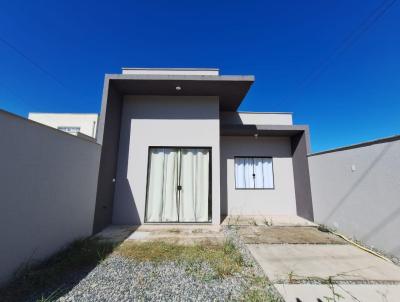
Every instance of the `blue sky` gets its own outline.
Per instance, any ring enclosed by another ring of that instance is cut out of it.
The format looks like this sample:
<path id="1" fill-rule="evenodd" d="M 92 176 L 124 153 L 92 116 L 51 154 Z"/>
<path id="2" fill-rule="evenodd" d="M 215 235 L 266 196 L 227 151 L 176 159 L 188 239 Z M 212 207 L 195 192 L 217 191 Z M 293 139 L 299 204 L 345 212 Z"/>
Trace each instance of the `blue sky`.
<path id="1" fill-rule="evenodd" d="M 371 19 L 392 0 L 308 1 L 77 1 L 1 1 L 0 18 L 0 108 L 25 116 L 29 111 L 50 112 L 99 112 L 104 73 L 120 73 L 120 67 L 219 67 L 222 74 L 254 74 L 257 80 L 239 110 L 248 111 L 293 111 L 295 124 L 310 124 L 313 152 L 400 133 L 400 5 L 396 3 L 376 22 Z"/>

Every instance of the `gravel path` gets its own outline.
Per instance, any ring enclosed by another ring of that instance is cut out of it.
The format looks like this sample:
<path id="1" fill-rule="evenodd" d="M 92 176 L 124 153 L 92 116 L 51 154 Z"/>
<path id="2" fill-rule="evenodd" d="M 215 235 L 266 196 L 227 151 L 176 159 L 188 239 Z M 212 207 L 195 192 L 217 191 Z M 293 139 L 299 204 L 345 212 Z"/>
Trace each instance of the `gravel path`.
<path id="1" fill-rule="evenodd" d="M 239 301 L 247 299 L 243 296 L 250 288 L 254 288 L 254 277 L 264 277 L 262 270 L 254 260 L 245 246 L 239 239 L 234 230 L 224 229 L 225 235 L 229 237 L 243 254 L 246 265 L 243 271 L 232 276 L 224 278 L 213 277 L 214 272 L 208 264 L 203 262 L 196 263 L 196 267 L 183 262 L 166 262 L 162 263 L 140 262 L 127 259 L 114 253 L 100 264 L 75 287 L 58 301 L 68 302 L 77 301 L 194 301 Z M 262 291 L 271 292 L 275 297 L 276 293 L 272 286 L 263 287 Z M 270 301 L 279 301 L 279 298 Z"/>
<path id="2" fill-rule="evenodd" d="M 105 261 L 98 266 L 83 280 L 71 291 L 64 298 L 58 299 L 61 301 L 223 301 L 238 298 L 242 287 L 240 278 L 234 277 L 221 279 L 203 280 L 187 272 L 187 267 L 184 263 L 168 262 L 160 264 L 156 264 L 148 262 L 137 262 L 128 260 L 118 255 L 112 255 Z M 199 269 L 205 272 L 211 269 L 205 266 Z"/>

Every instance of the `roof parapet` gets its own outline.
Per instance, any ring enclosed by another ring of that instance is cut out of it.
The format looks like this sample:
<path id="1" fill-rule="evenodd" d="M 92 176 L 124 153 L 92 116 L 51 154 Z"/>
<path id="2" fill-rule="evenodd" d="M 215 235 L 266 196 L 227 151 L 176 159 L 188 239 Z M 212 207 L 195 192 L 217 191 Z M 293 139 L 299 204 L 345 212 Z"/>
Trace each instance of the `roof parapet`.
<path id="1" fill-rule="evenodd" d="M 219 76 L 219 69 L 215 68 L 122 68 L 122 74 L 145 75 L 184 75 L 205 76 Z"/>

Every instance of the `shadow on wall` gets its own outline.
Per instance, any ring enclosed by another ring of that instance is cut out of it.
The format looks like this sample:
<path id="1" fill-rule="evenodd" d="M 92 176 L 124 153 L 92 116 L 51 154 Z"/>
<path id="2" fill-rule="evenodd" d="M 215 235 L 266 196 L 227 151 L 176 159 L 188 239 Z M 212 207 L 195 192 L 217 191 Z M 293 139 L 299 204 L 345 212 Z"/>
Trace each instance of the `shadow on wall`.
<path id="1" fill-rule="evenodd" d="M 329 214 L 323 219 L 327 222 L 342 206 L 348 199 L 351 195 L 363 181 L 365 178 L 371 171 L 390 149 L 392 145 L 388 144 L 375 158 L 368 167 L 362 174 L 355 183 L 343 196 Z"/>
<path id="2" fill-rule="evenodd" d="M 130 182 L 128 178 L 129 160 L 130 148 L 133 146 L 130 144 L 131 132 L 130 124 L 121 126 L 120 142 L 117 166 L 116 183 L 114 195 L 113 212 L 112 220 L 113 224 L 119 224 L 138 225 L 142 223 L 139 214 L 133 194 L 134 184 Z"/>
<path id="3" fill-rule="evenodd" d="M 212 96 L 178 96 L 180 97 L 172 96 L 126 96 L 123 102 L 135 102 L 137 99 L 141 101 L 136 102 L 134 107 L 126 107 L 133 110 L 125 112 L 124 113 L 135 119 L 156 120 L 215 120 L 219 118 L 217 110 L 210 112 L 209 108 L 214 108 L 213 104 L 218 104 L 216 102 L 217 98 Z M 188 104 L 186 106 L 182 106 L 182 101 L 184 101 Z M 206 106 L 207 103 L 212 104 L 211 106 Z M 168 106 L 165 105 L 167 102 Z"/>
<path id="4" fill-rule="evenodd" d="M 133 228 L 119 230 L 112 227 L 109 231 L 105 232 L 102 238 L 96 237 L 92 237 L 75 241 L 49 258 L 39 263 L 27 263 L 16 273 L 14 278 L 9 282 L 0 287 L 0 300 L 9 302 L 30 301 L 54 301 L 71 291 L 74 287 L 97 267 L 102 260 L 103 260 L 132 233 L 136 230 Z"/>
<path id="5" fill-rule="evenodd" d="M 395 219 L 399 217 L 400 217 L 400 204 L 399 202 L 399 207 L 394 211 L 393 211 L 388 215 L 381 219 L 381 221 L 366 234 L 360 239 L 363 241 L 369 241 L 372 237 L 378 233 Z M 379 160 L 383 158 L 386 153 L 395 145 L 392 144 L 388 144 L 378 157 L 380 159 L 376 159 L 373 164 L 375 165 Z M 396 254 L 400 253 L 400 243 L 392 252 Z M 400 196 L 399 199 L 400 201 Z"/>
<path id="6" fill-rule="evenodd" d="M 400 256 L 400 242 L 394 239 L 400 222 L 399 176 L 398 169 L 400 162 L 399 152 L 400 142 L 395 141 L 382 144 L 377 144 L 335 153 L 321 157 L 314 164 L 315 173 L 314 177 L 315 183 L 315 191 L 318 197 L 315 201 L 319 209 L 320 217 L 319 221 L 337 228 L 342 232 L 367 244 L 378 248 L 396 256 Z M 353 162 L 361 166 L 360 173 L 343 174 L 343 165 L 348 165 Z M 320 167 L 326 169 L 334 165 L 339 168 L 333 168 L 332 177 Z M 340 184 L 346 187 L 341 190 Z M 333 186 L 337 187 L 336 193 Z M 322 189 L 327 188 L 327 193 Z"/>
<path id="7" fill-rule="evenodd" d="M 133 194 L 133 184 L 130 183 L 126 176 L 119 180 L 119 185 L 116 190 L 116 195 L 121 193 L 124 195 L 118 198 L 118 202 L 114 205 L 113 224 L 114 222 L 114 217 L 118 217 L 116 225 L 117 224 L 139 225 L 142 224 Z M 124 167 L 124 170 L 127 171 L 127 168 Z"/>
<path id="8" fill-rule="evenodd" d="M 382 229 L 393 221 L 393 219 L 398 218 L 400 215 L 400 205 L 396 210 L 380 220 L 382 221 L 380 222 L 374 227 L 365 235 L 360 239 L 363 241 L 367 241 L 371 239 L 375 234 L 380 232 L 381 228 Z M 400 244 L 397 249 L 396 247 L 396 250 L 400 251 Z"/>

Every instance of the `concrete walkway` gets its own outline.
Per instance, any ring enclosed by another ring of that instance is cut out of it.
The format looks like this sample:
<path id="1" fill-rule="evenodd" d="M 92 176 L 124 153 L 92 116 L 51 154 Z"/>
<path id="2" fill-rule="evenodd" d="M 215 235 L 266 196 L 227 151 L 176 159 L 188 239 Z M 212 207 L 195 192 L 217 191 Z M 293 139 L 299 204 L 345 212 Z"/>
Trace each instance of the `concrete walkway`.
<path id="1" fill-rule="evenodd" d="M 156 241 L 160 241 L 177 244 L 193 244 L 210 241 L 215 242 L 223 242 L 225 238 L 220 226 L 210 225 L 193 225 L 181 224 L 174 225 L 170 224 L 166 225 L 158 224 L 160 225 L 151 225 L 129 226 L 113 225 L 108 227 L 98 234 L 97 236 L 102 239 L 119 243 L 125 240 L 134 240 L 137 242 Z"/>
<path id="2" fill-rule="evenodd" d="M 229 217 L 223 221 L 223 225 L 235 225 L 238 233 L 242 240 L 286 301 L 292 302 L 353 301 L 373 302 L 378 301 L 400 301 L 400 268 L 392 263 L 362 250 L 333 234 L 319 231 L 313 223 L 298 217 L 275 216 L 271 217 L 260 216 L 252 217 L 242 217 Z M 110 226 L 98 235 L 101 238 L 121 242 L 125 240 L 146 241 L 160 240 L 180 244 L 192 244 L 202 242 L 213 242 L 226 240 L 220 226 L 206 225 L 143 225 L 141 226 Z"/>
<path id="3" fill-rule="evenodd" d="M 262 267 L 268 277 L 286 300 L 290 302 L 321 301 L 372 301 L 400 301 L 400 267 L 363 250 L 332 234 L 318 231 L 317 227 L 291 226 L 280 227 L 263 225 L 239 226 L 238 232 L 252 254 Z"/>

